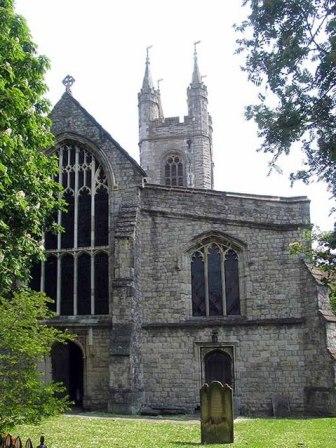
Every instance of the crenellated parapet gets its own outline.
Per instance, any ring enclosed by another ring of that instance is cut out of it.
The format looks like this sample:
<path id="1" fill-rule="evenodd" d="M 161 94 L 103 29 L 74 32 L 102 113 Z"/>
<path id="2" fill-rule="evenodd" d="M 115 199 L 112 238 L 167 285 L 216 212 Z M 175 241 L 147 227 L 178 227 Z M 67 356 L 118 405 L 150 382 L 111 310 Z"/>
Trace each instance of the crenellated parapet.
<path id="1" fill-rule="evenodd" d="M 159 89 L 154 89 L 149 68 L 150 63 L 147 55 L 145 73 L 142 88 L 138 96 L 139 104 L 139 138 L 140 160 L 141 165 L 147 173 L 148 182 L 174 187 L 179 186 L 207 189 L 213 189 L 212 133 L 212 121 L 208 111 L 207 88 L 203 81 L 198 65 L 197 53 L 195 46 L 194 57 L 194 64 L 192 80 L 187 90 L 187 98 L 188 114 L 182 118 L 175 116 L 165 118 L 163 114 Z M 169 162 L 171 156 L 179 158 L 179 169 Z"/>

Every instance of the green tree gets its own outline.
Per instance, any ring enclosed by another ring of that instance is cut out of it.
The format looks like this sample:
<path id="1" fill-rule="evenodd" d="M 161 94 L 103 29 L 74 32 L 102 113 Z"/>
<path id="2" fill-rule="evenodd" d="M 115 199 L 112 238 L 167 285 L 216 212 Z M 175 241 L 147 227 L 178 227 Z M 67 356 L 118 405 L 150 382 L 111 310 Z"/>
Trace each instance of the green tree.
<path id="1" fill-rule="evenodd" d="M 14 12 L 13 0 L 0 0 L 0 431 L 8 429 L 16 423 L 36 421 L 44 416 L 52 414 L 65 408 L 65 400 L 57 399 L 54 394 L 60 389 L 54 384 L 45 384 L 40 376 L 37 365 L 50 350 L 54 341 L 63 340 L 67 336 L 43 324 L 44 320 L 50 316 L 47 310 L 45 295 L 32 292 L 27 287 L 32 259 L 42 259 L 44 252 L 42 238 L 44 230 L 52 226 L 52 216 L 62 203 L 59 198 L 60 188 L 53 178 L 57 171 L 57 163 L 53 157 L 46 155 L 45 150 L 53 145 L 53 137 L 50 131 L 49 104 L 43 97 L 47 89 L 43 78 L 49 63 L 46 58 L 38 55 L 24 19 Z"/>
<path id="2" fill-rule="evenodd" d="M 250 9 L 247 19 L 235 28 L 239 34 L 237 53 L 242 53 L 245 57 L 242 69 L 248 74 L 248 79 L 258 86 L 259 94 L 257 104 L 246 106 L 246 119 L 254 119 L 258 127 L 258 133 L 262 140 L 261 150 L 272 155 L 270 165 L 275 167 L 279 156 L 290 152 L 294 144 L 300 144 L 306 158 L 305 167 L 290 175 L 292 181 L 300 179 L 307 183 L 313 179 L 325 181 L 332 196 L 336 198 L 336 4 L 334 0 L 243 0 L 243 6 Z M 335 259 L 336 225 L 333 231 L 317 234 L 315 241 L 317 247 L 316 251 L 311 251 L 310 257 L 317 267 L 325 273 L 325 282 L 329 286 L 335 305 Z"/>
<path id="3" fill-rule="evenodd" d="M 5 431 L 11 430 L 14 425 L 24 423 L 37 423 L 44 417 L 53 415 L 67 409 L 68 404 L 66 398 L 61 398 L 63 390 L 59 385 L 46 381 L 42 377 L 36 363 L 44 361 L 44 357 L 49 355 L 51 345 L 57 341 L 62 342 L 68 340 L 68 335 L 44 324 L 44 319 L 52 315 L 48 310 L 46 298 L 43 294 L 30 291 L 23 291 L 15 294 L 11 300 L 0 298 L 0 434 Z"/>
<path id="4" fill-rule="evenodd" d="M 46 155 L 44 150 L 53 145 L 53 137 L 50 131 L 50 121 L 48 117 L 49 105 L 43 96 L 47 89 L 44 78 L 48 65 L 47 58 L 36 55 L 36 47 L 32 41 L 28 28 L 23 18 L 16 14 L 13 7 L 13 0 L 0 0 L 0 263 L 0 296 L 6 295 L 28 279 L 31 259 L 42 257 L 44 249 L 41 242 L 43 231 L 50 222 L 50 216 L 61 205 L 58 199 L 59 185 L 52 179 L 57 171 L 57 163 L 54 158 Z"/>
<path id="5" fill-rule="evenodd" d="M 262 139 L 262 151 L 273 153 L 273 163 L 282 154 L 288 154 L 294 142 L 300 142 L 307 159 L 306 168 L 291 176 L 306 181 L 315 176 L 325 181 L 333 195 L 336 196 L 336 36 L 336 5 L 334 0 L 244 0 L 243 5 L 250 7 L 250 13 L 246 21 L 235 28 L 243 35 L 238 41 L 238 53 L 243 52 L 246 58 L 243 70 L 247 72 L 249 80 L 259 87 L 259 100 L 258 104 L 248 106 L 246 112 L 247 119 L 254 118 L 258 126 L 259 135 Z"/>
<path id="6" fill-rule="evenodd" d="M 323 232 L 314 230 L 305 233 L 304 238 L 304 242 L 293 242 L 290 246 L 290 253 L 293 255 L 303 255 L 308 262 L 317 267 L 320 274 L 320 280 L 329 290 L 330 305 L 336 315 L 336 225 L 333 231 Z M 314 242 L 314 248 L 312 248 L 311 242 Z"/>

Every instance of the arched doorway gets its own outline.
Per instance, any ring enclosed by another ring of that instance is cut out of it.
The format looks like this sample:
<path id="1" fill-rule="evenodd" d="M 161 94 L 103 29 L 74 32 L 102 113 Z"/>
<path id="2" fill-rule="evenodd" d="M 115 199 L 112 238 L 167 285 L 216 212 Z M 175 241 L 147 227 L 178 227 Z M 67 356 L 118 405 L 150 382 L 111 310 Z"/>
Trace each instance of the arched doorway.
<path id="1" fill-rule="evenodd" d="M 65 344 L 56 343 L 54 346 L 51 353 L 52 369 L 52 375 L 53 381 L 63 383 L 67 391 L 67 393 L 71 401 L 73 401 L 76 407 L 82 407 L 83 403 L 83 397 L 84 389 L 83 384 L 84 358 L 82 350 L 79 345 L 73 342 Z"/>
<path id="2" fill-rule="evenodd" d="M 230 355 L 222 351 L 218 350 L 215 350 L 208 353 L 204 356 L 204 364 L 205 382 L 209 384 L 213 381 L 219 381 L 223 384 L 227 384 L 232 387 L 233 374 L 232 373 L 232 359 Z"/>

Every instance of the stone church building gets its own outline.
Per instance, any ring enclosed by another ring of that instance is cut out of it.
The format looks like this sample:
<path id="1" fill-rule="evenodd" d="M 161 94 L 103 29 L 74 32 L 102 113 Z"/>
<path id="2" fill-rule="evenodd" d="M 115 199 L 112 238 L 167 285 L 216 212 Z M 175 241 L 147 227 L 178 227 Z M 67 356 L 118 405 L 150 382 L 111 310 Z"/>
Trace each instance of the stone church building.
<path id="1" fill-rule="evenodd" d="M 153 86 L 148 56 L 142 87 L 138 96 L 140 165 L 109 135 L 72 95 L 69 85 L 50 115 L 57 144 L 53 151 L 59 159 L 59 181 L 63 186 L 69 211 L 57 213 L 56 221 L 64 227 L 65 233 L 45 235 L 46 261 L 32 269 L 32 286 L 54 299 L 55 316 L 50 323 L 75 333 L 77 340 L 65 346 L 55 346 L 50 359 L 45 361 L 46 376 L 65 383 L 71 399 L 85 409 L 107 410 L 118 413 L 137 413 L 149 409 L 172 412 L 195 411 L 199 406 L 199 389 L 204 382 L 219 380 L 233 387 L 236 413 L 242 415 L 271 415 L 278 403 L 295 414 L 304 413 L 336 414 L 336 319 L 331 310 L 326 292 L 315 273 L 300 259 L 289 254 L 289 243 L 301 238 L 302 232 L 310 224 L 309 201 L 306 197 L 281 197 L 214 191 L 212 124 L 208 109 L 207 88 L 201 77 L 195 52 L 192 79 L 187 91 L 188 112 L 183 121 L 176 117 L 164 117 L 159 90 Z"/>

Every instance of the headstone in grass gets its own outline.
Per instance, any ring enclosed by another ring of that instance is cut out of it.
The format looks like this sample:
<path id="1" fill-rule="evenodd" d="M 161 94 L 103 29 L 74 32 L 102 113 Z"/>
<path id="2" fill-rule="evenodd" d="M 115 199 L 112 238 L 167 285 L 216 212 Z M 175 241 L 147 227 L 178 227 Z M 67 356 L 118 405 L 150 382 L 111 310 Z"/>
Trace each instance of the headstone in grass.
<path id="1" fill-rule="evenodd" d="M 47 448 L 45 444 L 45 440 L 44 436 L 41 436 L 40 439 L 40 445 L 36 448 Z"/>
<path id="2" fill-rule="evenodd" d="M 233 422 L 233 396 L 231 387 L 226 384 L 223 384 L 217 381 L 213 381 L 210 385 L 206 384 L 203 385 L 200 391 L 201 421 L 201 444 L 218 444 L 233 443 L 234 439 Z"/>
<path id="3" fill-rule="evenodd" d="M 7 434 L 5 438 L 4 444 L 3 444 L 5 448 L 13 446 L 12 445 L 12 438 L 10 434 Z"/>
<path id="4" fill-rule="evenodd" d="M 289 401 L 288 397 L 283 395 L 273 395 L 272 397 L 272 401 L 273 413 L 274 417 L 282 418 L 286 417 L 290 417 L 291 413 Z"/>
<path id="5" fill-rule="evenodd" d="M 22 448 L 22 443 L 20 437 L 17 437 L 15 440 L 13 447 L 14 445 L 14 448 Z"/>

